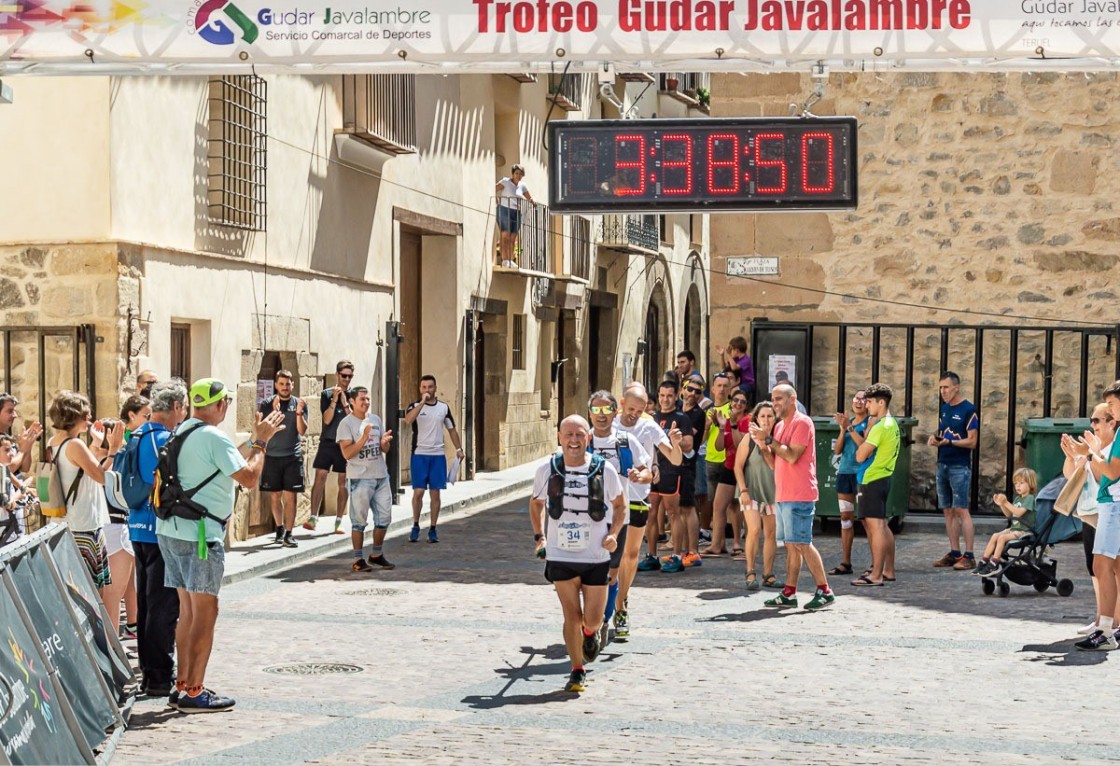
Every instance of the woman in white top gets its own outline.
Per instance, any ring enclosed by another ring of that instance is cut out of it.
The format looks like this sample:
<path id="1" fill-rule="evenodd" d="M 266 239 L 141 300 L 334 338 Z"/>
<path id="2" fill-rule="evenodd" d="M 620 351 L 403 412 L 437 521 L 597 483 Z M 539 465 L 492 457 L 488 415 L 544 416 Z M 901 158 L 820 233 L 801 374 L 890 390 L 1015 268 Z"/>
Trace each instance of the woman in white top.
<path id="1" fill-rule="evenodd" d="M 79 393 L 63 390 L 56 395 L 48 412 L 55 434 L 48 443 L 48 459 L 56 458 L 63 491 L 67 496 L 65 520 L 70 527 L 89 571 L 104 600 L 111 581 L 104 528 L 109 522 L 108 508 L 103 486 L 107 472 L 123 443 L 124 424 L 117 420 L 106 433 L 101 423 L 91 424 L 92 414 L 88 398 Z M 91 449 L 78 437 L 88 432 L 95 446 Z M 109 609 L 111 619 L 115 622 L 119 616 Z M 107 438 L 107 448 L 100 447 Z"/>
<path id="2" fill-rule="evenodd" d="M 1086 482 L 1077 504 L 1077 515 L 1083 521 L 1082 534 L 1087 568 L 1092 580 L 1095 596 L 1099 597 L 1099 583 L 1093 568 L 1093 553 L 1097 512 L 1098 483 L 1091 472 L 1087 472 Z M 1098 455 L 1107 455 L 1115 436 L 1118 424 L 1114 421 L 1106 403 L 1100 403 L 1094 407 L 1090 420 L 1092 431 L 1101 444 L 1088 446 Z M 1088 457 L 1082 453 L 1072 436 L 1064 435 L 1061 442 L 1063 451 L 1066 456 L 1062 471 L 1068 480 L 1076 471 L 1088 462 Z M 1095 614 L 1092 621 L 1077 631 L 1083 635 L 1088 635 L 1094 631 L 1097 625 Z M 1114 618 L 1120 625 L 1120 614 L 1115 614 Z"/>
<path id="3" fill-rule="evenodd" d="M 522 200 L 532 203 L 532 198 L 523 180 L 525 174 L 524 167 L 515 163 L 511 168 L 510 176 L 501 178 L 496 185 L 496 190 L 499 194 L 497 217 L 501 238 L 501 258 L 503 267 L 515 268 L 518 264 L 514 257 L 517 252 L 522 210 L 526 209 Z"/>

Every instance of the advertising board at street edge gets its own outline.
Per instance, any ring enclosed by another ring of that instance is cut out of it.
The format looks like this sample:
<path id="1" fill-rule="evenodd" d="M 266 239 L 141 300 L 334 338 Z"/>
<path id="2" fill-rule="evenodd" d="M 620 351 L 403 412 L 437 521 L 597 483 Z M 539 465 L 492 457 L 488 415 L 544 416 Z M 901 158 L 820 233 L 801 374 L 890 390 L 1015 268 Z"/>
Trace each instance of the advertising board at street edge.
<path id="1" fill-rule="evenodd" d="M 45 70 L 64 65 L 94 70 L 108 66 L 121 73 L 247 64 L 280 70 L 302 66 L 358 71 L 365 66 L 432 72 L 444 67 L 478 71 L 518 71 L 562 62 L 587 70 L 604 61 L 621 68 L 670 69 L 684 62 L 704 62 L 704 69 L 732 71 L 784 66 L 797 62 L 827 61 L 836 68 L 951 68 L 982 65 L 1035 69 L 1069 57 L 1109 69 L 1120 61 L 1120 0 L 699 0 L 326 0 L 320 3 L 275 0 L 0 0 L 0 73 Z"/>

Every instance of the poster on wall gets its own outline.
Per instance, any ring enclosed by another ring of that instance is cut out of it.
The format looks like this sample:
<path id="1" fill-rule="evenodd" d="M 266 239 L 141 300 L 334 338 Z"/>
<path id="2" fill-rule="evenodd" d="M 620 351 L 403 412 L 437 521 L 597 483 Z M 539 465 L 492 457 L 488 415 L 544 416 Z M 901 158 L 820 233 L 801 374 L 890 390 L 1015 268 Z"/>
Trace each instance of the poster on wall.
<path id="1" fill-rule="evenodd" d="M 270 397 L 274 394 L 274 381 L 258 379 L 257 382 L 257 397 L 256 402 L 258 406 L 266 399 Z"/>
<path id="2" fill-rule="evenodd" d="M 1120 31 L 1114 2 L 1059 2 L 1044 0 L 679 0 L 669 3 L 634 0 L 432 0 L 418 5 L 392 0 L 332 0 L 328 3 L 278 6 L 270 0 L 92 0 L 3 0 L 0 4 L 0 75 L 34 66 L 37 75 L 46 67 L 98 74 L 113 66 L 122 74 L 149 73 L 167 65 L 256 67 L 261 71 L 294 71 L 301 65 L 344 68 L 358 64 L 413 71 L 525 71 L 535 64 L 575 62 L 578 68 L 592 70 L 602 61 L 641 69 L 677 67 L 687 72 L 686 61 L 703 62 L 716 71 L 770 70 L 777 63 L 828 61 L 833 68 L 859 71 L 870 62 L 905 69 L 989 69 L 997 62 L 1018 60 L 1020 65 L 1070 57 L 1106 60 L 1120 56 Z"/>
<path id="3" fill-rule="evenodd" d="M 778 354 L 770 354 L 768 360 L 768 368 L 769 390 L 773 390 L 776 385 L 783 383 L 796 386 L 796 369 L 797 359 L 796 355 Z"/>

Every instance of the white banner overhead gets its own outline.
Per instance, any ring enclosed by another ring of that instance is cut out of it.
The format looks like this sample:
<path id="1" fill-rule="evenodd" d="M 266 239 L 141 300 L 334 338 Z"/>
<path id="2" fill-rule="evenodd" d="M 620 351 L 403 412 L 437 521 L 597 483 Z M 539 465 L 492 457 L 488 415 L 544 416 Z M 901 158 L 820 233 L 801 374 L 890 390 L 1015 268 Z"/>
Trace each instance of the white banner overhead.
<path id="1" fill-rule="evenodd" d="M 1120 0 L 519 0 L 176 0 L 0 0 L 0 74 L 22 72 L 150 73 L 220 71 L 226 68 L 303 71 L 533 71 L 569 62 L 577 71 L 610 62 L 621 71 L 671 69 L 726 71 L 773 70 L 822 60 L 835 69 L 1110 69 L 1120 64 Z"/>

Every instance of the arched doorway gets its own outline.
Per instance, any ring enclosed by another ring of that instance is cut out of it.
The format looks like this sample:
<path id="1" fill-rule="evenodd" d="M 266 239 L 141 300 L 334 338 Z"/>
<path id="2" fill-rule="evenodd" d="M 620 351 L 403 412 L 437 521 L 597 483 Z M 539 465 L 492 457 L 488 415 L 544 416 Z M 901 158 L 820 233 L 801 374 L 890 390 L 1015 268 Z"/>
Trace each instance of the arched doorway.
<path id="1" fill-rule="evenodd" d="M 684 348 L 691 351 L 699 356 L 702 351 L 702 316 L 701 301 L 698 288 L 694 283 L 689 288 L 685 304 L 683 328 L 683 340 Z"/>
<path id="2" fill-rule="evenodd" d="M 670 316 L 663 282 L 658 281 L 653 286 L 647 308 L 642 337 L 644 345 L 640 350 L 642 359 L 641 363 L 642 381 L 648 389 L 654 387 L 662 378 L 663 373 L 669 368 L 671 332 L 668 322 Z"/>

